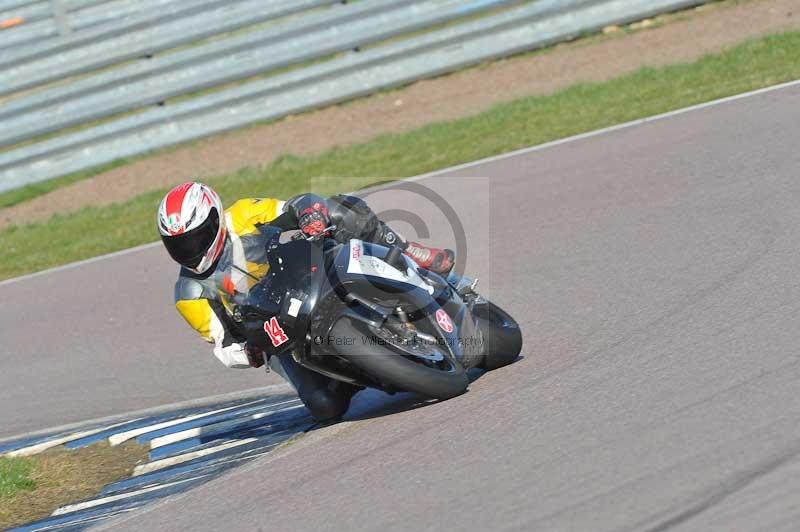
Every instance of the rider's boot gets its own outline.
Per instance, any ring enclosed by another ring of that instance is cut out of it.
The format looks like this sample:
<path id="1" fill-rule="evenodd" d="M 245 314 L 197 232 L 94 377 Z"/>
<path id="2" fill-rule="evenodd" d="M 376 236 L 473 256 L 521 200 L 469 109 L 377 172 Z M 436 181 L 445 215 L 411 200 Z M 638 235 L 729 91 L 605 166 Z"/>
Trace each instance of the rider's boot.
<path id="1" fill-rule="evenodd" d="M 453 269 L 455 255 L 452 250 L 435 248 L 423 245 L 417 242 L 406 241 L 401 235 L 393 230 L 385 223 L 379 219 L 363 200 L 354 196 L 342 195 L 332 196 L 328 201 L 328 206 L 331 223 L 336 226 L 336 239 L 341 242 L 356 238 L 388 246 L 397 246 L 402 250 L 421 267 L 441 275 L 446 275 Z"/>
<path id="2" fill-rule="evenodd" d="M 441 275 L 448 275 L 454 266 L 455 255 L 453 251 L 449 249 L 442 249 L 423 245 L 417 242 L 407 241 L 404 253 L 414 260 L 421 267 Z"/>
<path id="3" fill-rule="evenodd" d="M 443 249 L 427 246 L 418 242 L 408 241 L 381 221 L 375 231 L 373 241 L 389 246 L 397 246 L 418 265 L 423 268 L 443 276 L 447 276 L 453 268 L 455 260 L 455 252 L 449 249 Z"/>
<path id="4" fill-rule="evenodd" d="M 443 249 L 427 246 L 420 243 L 407 240 L 383 222 L 379 222 L 374 232 L 372 241 L 376 242 L 389 246 L 397 246 L 418 265 L 423 268 L 443 276 L 447 276 L 453 268 L 455 259 L 455 252 L 449 249 Z"/>

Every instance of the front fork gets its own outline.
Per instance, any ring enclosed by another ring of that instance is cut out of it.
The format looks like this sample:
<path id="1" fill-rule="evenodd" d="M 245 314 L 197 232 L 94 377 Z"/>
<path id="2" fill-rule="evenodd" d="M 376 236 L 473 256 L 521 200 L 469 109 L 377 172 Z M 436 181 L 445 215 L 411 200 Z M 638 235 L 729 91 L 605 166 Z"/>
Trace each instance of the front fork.
<path id="1" fill-rule="evenodd" d="M 454 272 L 451 272 L 446 279 L 447 283 L 463 298 L 470 295 L 477 295 L 476 288 L 479 280 L 460 275 Z"/>
<path id="2" fill-rule="evenodd" d="M 446 280 L 452 292 L 450 300 L 444 306 L 445 310 L 453 317 L 458 327 L 460 341 L 462 345 L 463 358 L 462 362 L 465 368 L 469 369 L 478 365 L 484 360 L 485 356 L 483 335 L 478 327 L 472 312 L 473 305 L 482 298 L 475 290 L 478 281 L 455 273 L 451 271 Z"/>

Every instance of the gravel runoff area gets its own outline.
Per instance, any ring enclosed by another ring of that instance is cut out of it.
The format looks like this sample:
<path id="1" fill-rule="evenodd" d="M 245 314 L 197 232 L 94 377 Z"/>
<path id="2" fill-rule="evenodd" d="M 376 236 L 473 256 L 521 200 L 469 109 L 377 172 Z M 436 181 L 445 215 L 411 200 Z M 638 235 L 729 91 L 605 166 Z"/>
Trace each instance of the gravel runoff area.
<path id="1" fill-rule="evenodd" d="M 657 66 L 690 61 L 754 37 L 800 27 L 800 0 L 730 0 L 659 18 L 653 23 L 637 23 L 633 32 L 609 27 L 602 38 L 595 37 L 561 45 L 542 53 L 527 54 L 438 78 L 418 82 L 404 88 L 274 122 L 219 135 L 139 159 L 129 164 L 55 190 L 26 202 L 0 210 L 0 229 L 9 225 L 43 221 L 55 214 L 68 213 L 84 207 L 122 202 L 142 193 L 191 178 L 201 178 L 231 172 L 243 167 L 267 164 L 282 154 L 307 155 L 320 153 L 333 147 L 363 142 L 381 134 L 405 131 L 434 122 L 444 121 L 479 112 L 495 104 L 529 95 L 550 93 L 578 82 L 607 80 L 633 71 L 644 66 Z"/>

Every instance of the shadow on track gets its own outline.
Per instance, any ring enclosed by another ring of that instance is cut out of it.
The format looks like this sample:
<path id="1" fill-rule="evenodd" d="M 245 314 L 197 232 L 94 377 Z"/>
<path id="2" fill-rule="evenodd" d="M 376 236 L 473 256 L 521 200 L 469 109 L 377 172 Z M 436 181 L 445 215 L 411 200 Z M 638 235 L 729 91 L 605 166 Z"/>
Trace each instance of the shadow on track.
<path id="1" fill-rule="evenodd" d="M 397 393 L 392 395 L 373 389 L 366 389 L 356 394 L 348 411 L 342 419 L 344 421 L 359 421 L 388 416 L 429 406 L 441 401 L 434 399 L 427 399 L 412 393 Z M 472 368 L 468 373 L 470 384 L 474 383 L 487 373 L 484 369 Z M 314 426 L 310 430 L 333 424 L 333 422 Z M 511 365 L 518 363 L 526 357 L 518 356 Z"/>

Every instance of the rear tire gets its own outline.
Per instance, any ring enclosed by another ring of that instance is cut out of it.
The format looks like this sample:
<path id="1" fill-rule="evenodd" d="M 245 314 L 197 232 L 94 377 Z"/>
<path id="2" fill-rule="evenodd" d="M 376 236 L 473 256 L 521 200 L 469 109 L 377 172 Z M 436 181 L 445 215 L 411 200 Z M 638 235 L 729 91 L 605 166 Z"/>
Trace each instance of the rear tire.
<path id="1" fill-rule="evenodd" d="M 473 312 L 477 325 L 483 336 L 485 356 L 484 360 L 478 367 L 488 370 L 494 370 L 514 362 L 520 354 L 522 346 L 522 335 L 518 324 L 510 315 L 491 302 L 475 306 Z"/>
<path id="2" fill-rule="evenodd" d="M 367 326 L 354 322 L 347 318 L 341 318 L 333 327 L 330 334 L 335 338 L 348 339 L 346 346 L 336 350 L 351 363 L 377 380 L 399 391 L 413 392 L 426 397 L 444 400 L 466 393 L 469 382 L 466 372 L 459 362 L 454 361 L 452 369 L 447 371 L 437 369 L 409 359 L 381 345 L 362 341 L 375 335 L 367 330 Z"/>

